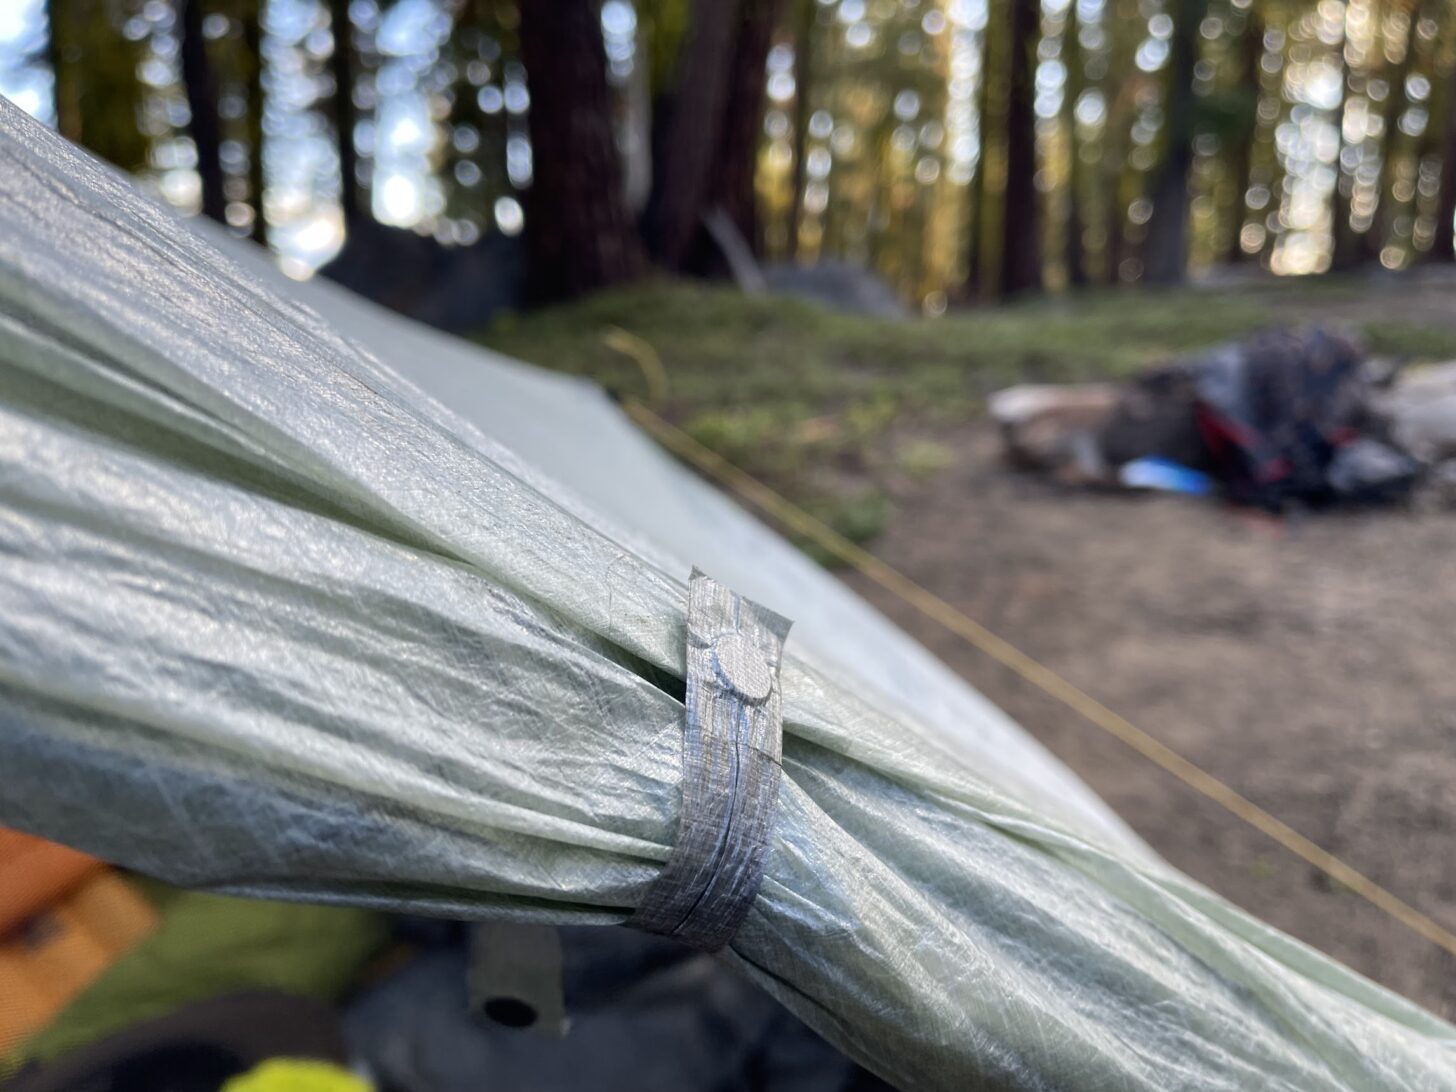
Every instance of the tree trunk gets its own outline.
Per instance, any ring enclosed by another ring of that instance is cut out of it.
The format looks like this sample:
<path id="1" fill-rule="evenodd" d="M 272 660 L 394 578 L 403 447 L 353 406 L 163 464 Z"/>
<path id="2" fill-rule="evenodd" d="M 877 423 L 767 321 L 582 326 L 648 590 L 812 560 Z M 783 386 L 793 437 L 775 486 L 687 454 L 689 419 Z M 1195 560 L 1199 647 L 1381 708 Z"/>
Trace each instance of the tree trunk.
<path id="1" fill-rule="evenodd" d="M 1383 110 L 1382 146 L 1375 186 L 1377 205 L 1369 226 L 1360 236 L 1362 256 L 1367 261 L 1374 262 L 1379 260 L 1381 252 L 1391 233 L 1397 205 L 1391 190 L 1393 173 L 1389 166 L 1402 140 L 1397 123 L 1409 104 L 1406 85 L 1419 39 L 1417 29 L 1421 15 L 1420 5 L 1412 4 L 1408 13 L 1408 24 L 1403 56 L 1391 68 L 1387 75 L 1388 88 Z"/>
<path id="2" fill-rule="evenodd" d="M 1010 14 L 1008 103 L 1006 114 L 1006 183 L 1002 223 L 1001 294 L 1008 295 L 1041 288 L 1042 270 L 1038 196 L 1035 187 L 1035 144 L 1034 81 L 1035 51 L 1040 35 L 1040 0 L 1010 0 Z"/>
<path id="3" fill-rule="evenodd" d="M 642 271 L 641 254 L 624 202 L 622 172 L 613 136 L 599 0 L 532 0 L 521 6 L 520 41 L 531 97 L 528 121 L 533 153 L 533 181 L 526 194 L 527 299 L 537 303 L 566 298 L 634 278 Z"/>
<path id="4" fill-rule="evenodd" d="M 201 185 L 201 212 L 219 222 L 225 222 L 224 176 L 220 156 L 221 137 L 216 80 L 208 57 L 203 31 L 204 17 L 203 0 L 181 0 L 181 66 L 190 116 L 189 132 L 196 149 L 198 173 Z"/>
<path id="5" fill-rule="evenodd" d="M 984 90 L 986 85 L 983 68 L 981 79 L 981 86 L 978 90 L 978 120 L 982 142 L 969 188 L 967 220 L 967 261 L 964 294 L 967 299 L 980 299 L 984 293 L 982 262 L 982 250 L 985 218 L 982 206 L 985 199 L 985 174 L 986 162 L 984 138 L 985 134 L 984 124 L 986 97 Z"/>
<path id="6" fill-rule="evenodd" d="M 1347 271 L 1360 263 L 1362 249 L 1359 239 L 1351 223 L 1351 209 L 1354 187 L 1354 172 L 1345 170 L 1343 161 L 1347 146 L 1344 135 L 1344 115 L 1350 92 L 1350 73 L 1343 53 L 1348 46 L 1346 38 L 1342 40 L 1341 59 L 1341 105 L 1336 119 L 1340 133 L 1339 149 L 1335 165 L 1336 178 L 1332 196 L 1331 223 L 1332 247 L 1331 268 L 1335 271 Z M 1348 33 L 1348 10 L 1346 20 L 1346 36 Z"/>
<path id="7" fill-rule="evenodd" d="M 800 254 L 799 239 L 807 181 L 807 148 L 809 137 L 808 129 L 811 112 L 810 90 L 813 85 L 813 66 L 814 30 L 817 19 L 817 0 L 798 0 L 799 10 L 794 42 L 795 74 L 795 88 L 793 190 L 790 211 L 788 247 L 790 254 L 797 258 Z"/>
<path id="8" fill-rule="evenodd" d="M 1427 260 L 1434 262 L 1449 263 L 1456 262 L 1456 227 L 1452 226 L 1456 218 L 1456 69 L 1448 78 L 1443 124 L 1441 155 L 1441 170 L 1433 241 Z"/>
<path id="9" fill-rule="evenodd" d="M 76 5 L 69 5 L 60 0 L 49 0 L 48 9 L 47 59 L 52 72 L 58 132 L 67 139 L 77 144 L 83 144 L 82 92 L 75 63 L 77 51 L 71 43 L 66 14 Z"/>
<path id="10" fill-rule="evenodd" d="M 723 135 L 724 118 L 730 82 L 730 66 L 740 11 L 738 0 L 696 0 L 691 28 L 679 61 L 677 87 L 666 121 L 667 130 L 654 148 L 654 186 L 644 218 L 644 232 L 649 249 L 657 262 L 670 269 L 681 269 L 702 226 L 702 217 L 714 188 L 712 173 Z"/>
<path id="11" fill-rule="evenodd" d="M 1137 257 L 1130 235 L 1129 210 L 1135 189 L 1139 196 L 1145 187 L 1143 172 L 1134 171 L 1129 161 L 1133 117 L 1137 109 L 1137 99 L 1146 81 L 1142 76 L 1134 76 L 1137 36 L 1112 30 L 1106 52 L 1106 63 L 1100 84 L 1105 102 L 1106 116 L 1099 139 L 1099 160 L 1098 173 L 1101 225 L 1105 233 L 1105 242 L 1100 255 L 1104 282 L 1113 285 L 1121 283 L 1130 270 L 1124 265 Z M 1137 0 L 1107 0 L 1103 25 L 1113 28 L 1138 26 L 1140 8 Z"/>
<path id="12" fill-rule="evenodd" d="M 994 23 L 995 6 L 991 3 L 988 7 L 989 16 L 981 35 L 981 64 L 976 96 L 976 112 L 979 142 L 979 148 L 968 196 L 969 204 L 967 223 L 968 249 L 964 294 L 967 300 L 985 300 L 992 294 L 986 273 L 987 264 L 986 255 L 988 220 L 985 207 L 988 199 L 987 175 L 989 162 L 992 72 L 992 27 Z"/>
<path id="13" fill-rule="evenodd" d="M 650 196 L 652 183 L 653 74 L 647 59 L 650 55 L 651 35 L 640 16 L 636 32 L 637 59 L 622 93 L 623 131 L 622 145 L 624 200 L 634 219 L 639 218 L 645 209 Z"/>
<path id="14" fill-rule="evenodd" d="M 146 168 L 151 142 L 138 123 L 142 92 L 137 70 L 143 46 L 123 37 L 113 22 L 114 11 L 99 0 L 52 0 L 48 5 L 47 58 L 52 69 L 58 129 L 62 135 L 128 173 Z"/>
<path id="15" fill-rule="evenodd" d="M 358 118 L 353 98 L 355 75 L 355 49 L 352 25 L 348 12 L 348 0 L 328 0 L 333 41 L 329 64 L 334 86 L 332 102 L 340 177 L 340 206 L 346 232 L 361 219 L 360 183 L 358 177 L 358 154 L 353 140 Z"/>
<path id="16" fill-rule="evenodd" d="M 1253 143 L 1258 133 L 1257 115 L 1261 98 L 1261 64 L 1265 29 L 1262 17 L 1251 7 L 1246 13 L 1240 44 L 1242 65 L 1241 82 L 1252 94 L 1246 128 L 1241 133 L 1231 156 L 1230 169 L 1234 191 L 1230 214 L 1232 229 L 1225 243 L 1223 260 L 1230 264 L 1239 264 L 1247 258 L 1242 245 L 1242 231 L 1247 213 L 1247 195 L 1252 183 Z"/>
<path id="17" fill-rule="evenodd" d="M 1073 287 L 1082 287 L 1088 283 L 1083 242 L 1084 226 L 1081 211 L 1082 191 L 1082 173 L 1077 135 L 1076 106 L 1084 85 L 1084 69 L 1079 37 L 1080 26 L 1078 21 L 1076 0 L 1070 0 L 1065 17 L 1062 52 L 1067 73 L 1063 97 L 1063 124 L 1067 142 L 1068 169 L 1065 232 L 1065 258 L 1068 283 Z"/>
<path id="18" fill-rule="evenodd" d="M 780 14 L 781 0 L 743 0 L 741 19 L 733 49 L 728 96 L 719 144 L 719 161 L 714 170 L 713 204 L 721 205 L 756 255 L 762 255 L 762 235 L 758 218 L 755 182 L 758 155 L 763 129 L 767 55 Z"/>
<path id="19" fill-rule="evenodd" d="M 253 0 L 243 19 L 245 62 L 248 66 L 248 100 L 249 190 L 254 210 L 252 237 L 259 245 L 267 246 L 268 238 L 264 196 L 266 188 L 264 156 L 264 123 L 265 97 L 263 87 L 264 60 L 261 25 L 267 0 Z"/>
<path id="20" fill-rule="evenodd" d="M 1153 191 L 1153 211 L 1144 250 L 1144 276 L 1149 283 L 1170 284 L 1180 282 L 1185 277 L 1188 249 L 1189 184 L 1193 160 L 1196 103 L 1193 82 L 1198 50 L 1199 29 L 1205 13 L 1206 0 L 1177 0 L 1166 96 L 1166 134 L 1163 160 Z"/>

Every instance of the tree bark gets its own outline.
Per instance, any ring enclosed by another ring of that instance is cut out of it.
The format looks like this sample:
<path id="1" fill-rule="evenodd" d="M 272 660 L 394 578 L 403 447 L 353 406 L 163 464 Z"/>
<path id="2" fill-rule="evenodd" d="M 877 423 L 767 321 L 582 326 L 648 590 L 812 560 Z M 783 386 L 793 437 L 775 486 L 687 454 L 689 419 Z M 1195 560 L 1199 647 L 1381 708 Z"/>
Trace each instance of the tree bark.
<path id="1" fill-rule="evenodd" d="M 712 173 L 723 135 L 735 30 L 740 14 L 739 0 L 696 0 L 691 27 L 679 62 L 677 85 L 662 140 L 654 145 L 654 186 L 644 218 L 644 232 L 651 255 L 667 269 L 681 269 L 702 226 L 701 219 L 713 190 Z"/>
<path id="2" fill-rule="evenodd" d="M 790 212 L 788 250 L 796 258 L 800 256 L 799 240 L 807 181 L 807 148 L 809 137 L 808 129 L 811 112 L 810 90 L 814 79 L 813 62 L 814 30 L 817 20 L 817 0 L 798 0 L 799 8 L 794 40 L 795 87 L 793 189 Z"/>
<path id="3" fill-rule="evenodd" d="M 640 249 L 625 206 L 621 167 L 613 136 L 599 0 L 532 0 L 521 6 L 520 42 L 532 99 L 528 119 L 533 152 L 533 181 L 526 194 L 527 299 L 536 303 L 563 299 L 634 278 L 643 270 Z"/>
<path id="4" fill-rule="evenodd" d="M 69 5 L 60 0 L 49 0 L 48 7 L 47 59 L 52 72 L 58 132 L 67 139 L 77 144 L 83 144 L 82 91 L 74 63 L 76 51 L 70 42 L 67 14 L 75 5 Z"/>
<path id="5" fill-rule="evenodd" d="M 1193 81 L 1198 49 L 1199 29 L 1206 10 L 1206 0 L 1177 0 L 1166 96 L 1166 136 L 1163 160 L 1153 191 L 1153 211 L 1144 250 L 1144 277 L 1149 283 L 1170 284 L 1179 282 L 1186 276 L 1189 190 L 1196 122 L 1196 105 Z"/>
<path id="6" fill-rule="evenodd" d="M 1042 272 L 1039 201 L 1035 186 L 1035 138 L 1034 87 L 1035 49 L 1040 36 L 1040 0 L 1010 0 L 1010 14 L 1008 103 L 1006 115 L 1006 182 L 1002 223 L 1001 294 L 1007 296 L 1042 287 Z"/>
<path id="7" fill-rule="evenodd" d="M 108 7 L 97 0 L 49 0 L 46 57 L 52 69 L 58 129 L 63 136 L 129 173 L 146 168 L 151 140 L 141 129 L 138 117 L 142 94 L 137 72 L 142 46 L 124 38 L 113 24 Z"/>
<path id="8" fill-rule="evenodd" d="M 1241 235 L 1247 213 L 1247 195 L 1252 183 L 1253 144 L 1258 132 L 1257 115 L 1261 99 L 1261 65 L 1265 27 L 1261 16 L 1251 7 L 1246 11 L 1240 44 L 1242 65 L 1241 83 L 1251 91 L 1250 108 L 1246 126 L 1233 150 L 1230 169 L 1234 190 L 1231 212 L 1232 229 L 1225 243 L 1223 260 L 1231 265 L 1246 261 Z"/>
<path id="9" fill-rule="evenodd" d="M 248 65 L 248 93 L 249 189 L 254 211 L 252 237 L 259 245 L 267 246 L 268 235 L 264 196 L 266 188 L 264 153 L 264 124 L 265 96 L 263 88 L 264 61 L 261 24 L 267 0 L 253 0 L 244 16 L 244 37 L 245 61 Z"/>
<path id="10" fill-rule="evenodd" d="M 986 167 L 986 123 L 988 96 L 984 54 L 977 96 L 977 117 L 981 142 L 968 195 L 967 231 L 968 245 L 964 296 L 971 300 L 982 298 L 985 293 L 982 256 L 985 228 L 984 204 L 986 191 L 985 183 Z"/>
<path id="11" fill-rule="evenodd" d="M 1441 170 L 1433 242 L 1427 257 L 1428 261 L 1446 263 L 1456 262 L 1456 207 L 1456 69 L 1448 78 L 1443 125 L 1441 155 Z"/>
<path id="12" fill-rule="evenodd" d="M 1068 168 L 1065 234 L 1065 258 L 1068 283 L 1073 287 L 1082 287 L 1088 283 L 1083 241 L 1084 227 L 1081 211 L 1082 173 L 1077 135 L 1076 106 L 1085 82 L 1080 42 L 1076 0 L 1070 0 L 1065 17 L 1062 52 L 1067 74 L 1063 96 L 1063 123 L 1067 141 Z"/>
<path id="13" fill-rule="evenodd" d="M 1336 160 L 1336 178 L 1332 196 L 1331 223 L 1332 247 L 1331 267 L 1335 272 L 1353 269 L 1361 260 L 1362 249 L 1359 238 L 1350 221 L 1354 187 L 1353 171 L 1346 171 L 1343 164 L 1345 151 L 1347 147 L 1344 135 L 1344 116 L 1350 92 L 1350 72 L 1344 52 L 1347 48 L 1348 14 L 1347 10 L 1345 36 L 1342 40 L 1341 57 L 1341 106 L 1336 120 L 1340 131 L 1339 149 Z"/>
<path id="14" fill-rule="evenodd" d="M 765 111 L 767 54 L 780 16 L 781 0 L 744 0 L 731 61 L 728 97 L 723 121 L 718 164 L 714 170 L 714 188 L 711 203 L 721 205 L 756 255 L 762 255 L 762 235 L 758 218 L 755 179 Z"/>
<path id="15" fill-rule="evenodd" d="M 1107 284 L 1118 285 L 1123 279 L 1125 262 L 1137 256 L 1129 238 L 1129 210 L 1134 184 L 1142 181 L 1142 173 L 1132 171 L 1129 161 L 1132 121 L 1138 96 L 1147 78 L 1135 74 L 1136 35 L 1112 32 L 1107 52 L 1107 63 L 1100 84 L 1105 104 L 1106 117 L 1098 141 L 1099 218 L 1106 237 L 1100 254 L 1102 278 Z M 1112 27 L 1136 25 L 1140 10 L 1137 0 L 1107 0 L 1105 20 L 1110 18 Z"/>
<path id="16" fill-rule="evenodd" d="M 333 41 L 329 65 L 334 84 L 332 102 L 340 177 L 340 206 L 346 232 L 361 219 L 360 183 L 358 177 L 358 154 L 353 140 L 358 118 L 353 98 L 355 75 L 355 50 L 352 27 L 348 12 L 348 0 L 328 0 Z"/>
<path id="17" fill-rule="evenodd" d="M 1391 191 L 1392 181 L 1391 161 L 1401 141 L 1398 123 L 1409 103 L 1406 85 L 1418 43 L 1418 26 L 1421 15 L 1420 4 L 1412 4 L 1408 13 L 1408 25 L 1403 55 L 1387 73 L 1387 92 L 1384 106 L 1381 139 L 1382 145 L 1375 188 L 1377 205 L 1369 226 L 1360 236 L 1362 259 L 1371 262 L 1378 261 L 1382 250 L 1389 238 L 1395 216 L 1395 200 Z"/>
<path id="18" fill-rule="evenodd" d="M 967 235 L 968 239 L 966 273 L 963 295 L 967 301 L 986 300 L 991 294 L 986 273 L 986 249 L 989 223 L 985 206 L 988 199 L 987 175 L 989 159 L 992 95 L 992 38 L 996 7 L 988 0 L 988 17 L 980 39 L 981 60 L 976 97 L 976 112 L 979 146 L 973 174 L 968 189 Z"/>
<path id="19" fill-rule="evenodd" d="M 218 109 L 218 92 L 203 33 L 204 12 L 202 0 L 181 0 L 181 66 L 190 116 L 189 132 L 196 149 L 198 173 L 201 185 L 201 212 L 219 222 L 225 223 L 224 175 L 220 159 L 221 131 Z"/>

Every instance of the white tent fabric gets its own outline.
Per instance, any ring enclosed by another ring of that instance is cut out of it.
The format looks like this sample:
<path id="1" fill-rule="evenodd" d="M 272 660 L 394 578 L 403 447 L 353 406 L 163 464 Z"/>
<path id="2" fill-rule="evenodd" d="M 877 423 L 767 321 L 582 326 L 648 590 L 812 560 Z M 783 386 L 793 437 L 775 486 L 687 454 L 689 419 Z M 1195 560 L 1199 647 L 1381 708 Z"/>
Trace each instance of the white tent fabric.
<path id="1" fill-rule="evenodd" d="M 1236 910 L 1156 859 L 1079 782 L 1002 715 L 833 581 L 643 442 L 596 392 L 418 330 L 321 286 L 292 286 L 221 253 L 106 170 L 0 102 L 0 783 L 0 820 L 177 882 L 227 891 L 478 917 L 607 924 L 624 922 L 668 854 L 678 822 L 686 581 L 691 563 L 797 622 L 783 659 L 784 775 L 762 891 L 725 957 L 859 1061 L 906 1088 L 1129 1089 L 1456 1088 L 1456 1029 Z"/>

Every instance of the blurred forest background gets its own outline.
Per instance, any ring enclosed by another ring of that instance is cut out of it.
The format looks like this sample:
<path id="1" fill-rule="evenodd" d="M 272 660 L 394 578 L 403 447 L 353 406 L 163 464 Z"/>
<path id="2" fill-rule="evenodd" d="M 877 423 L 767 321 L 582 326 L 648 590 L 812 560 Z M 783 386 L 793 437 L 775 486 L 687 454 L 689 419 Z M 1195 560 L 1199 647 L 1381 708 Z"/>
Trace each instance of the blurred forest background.
<path id="1" fill-rule="evenodd" d="M 1285 275 L 1452 260 L 1456 194 L 1456 27 L 1448 0 L 256 0 L 8 0 L 0 6 L 0 92 L 187 210 L 198 210 L 272 246 L 289 272 L 302 277 L 333 259 L 405 281 L 468 273 L 491 305 L 558 300 L 659 271 L 720 275 L 752 255 L 765 264 L 840 260 L 873 267 L 905 303 L 931 316 L 959 303 L 1082 286 L 1177 282 L 1192 273 L 1243 264 Z M 389 284 L 355 285 L 387 298 Z"/>

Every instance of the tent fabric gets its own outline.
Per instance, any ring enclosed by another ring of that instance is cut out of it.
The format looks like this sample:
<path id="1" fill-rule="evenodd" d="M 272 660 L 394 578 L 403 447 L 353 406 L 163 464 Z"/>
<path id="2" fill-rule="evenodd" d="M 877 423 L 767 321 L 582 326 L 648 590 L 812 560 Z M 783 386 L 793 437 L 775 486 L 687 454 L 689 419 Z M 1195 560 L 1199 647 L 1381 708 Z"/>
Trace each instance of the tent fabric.
<path id="1" fill-rule="evenodd" d="M 1017 785 L 1053 812 L 1065 809 L 1083 829 L 1094 829 L 1132 852 L 1147 852 L 1133 833 L 1083 784 L 1008 717 L 809 558 L 664 455 L 612 403 L 600 388 L 583 380 L 533 368 L 394 315 L 325 280 L 290 282 L 261 249 L 231 237 L 211 221 L 197 219 L 189 225 L 282 297 L 302 303 L 436 401 L 475 427 L 458 431 L 469 442 L 486 435 L 550 482 L 554 496 L 590 498 L 590 509 L 575 505 L 585 518 L 662 571 L 678 576 L 696 565 L 736 591 L 793 619 L 799 654 L 819 657 L 818 669 L 861 691 L 879 694 L 884 702 L 963 753 L 994 782 Z"/>
<path id="2" fill-rule="evenodd" d="M 688 564 L 797 622 L 782 657 L 783 774 L 761 891 L 724 957 L 854 1058 L 905 1088 L 1279 1089 L 1456 1087 L 1456 1029 L 1231 907 L 1154 857 L 1071 775 L 1004 716 L 751 520 L 658 456 L 587 389 L 452 345 L 435 384 L 471 392 L 449 409 L 395 370 L 428 367 L 395 353 L 446 344 L 377 314 L 355 326 L 305 305 L 302 292 L 255 275 L 11 106 L 0 104 L 0 629 L 0 822 L 188 886 L 242 894 L 457 916 L 601 925 L 625 922 L 668 857 L 679 821 Z"/>

